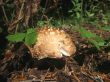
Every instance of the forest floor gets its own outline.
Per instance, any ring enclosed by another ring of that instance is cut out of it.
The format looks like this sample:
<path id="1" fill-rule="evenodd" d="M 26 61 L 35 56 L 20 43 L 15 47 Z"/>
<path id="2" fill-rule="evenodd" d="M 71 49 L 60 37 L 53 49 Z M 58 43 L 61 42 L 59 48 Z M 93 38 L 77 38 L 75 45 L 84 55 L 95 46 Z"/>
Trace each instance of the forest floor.
<path id="1" fill-rule="evenodd" d="M 13 45 L 11 49 L 6 49 L 4 56 L 1 60 L 0 58 L 0 82 L 110 82 L 110 46 L 105 48 L 100 49 L 102 50 L 97 50 L 95 47 L 90 44 L 84 39 L 82 38 L 78 32 L 70 32 L 71 36 L 73 36 L 74 37 L 76 42 L 77 51 L 73 57 L 58 59 L 47 58 L 39 60 L 35 58 L 32 58 L 30 53 L 27 47 L 22 43 L 18 43 Z M 87 24 L 83 26 L 85 27 L 85 28 L 99 35 L 105 39 L 106 39 L 110 36 L 110 32 L 100 30 L 93 26 L 89 24 Z"/>

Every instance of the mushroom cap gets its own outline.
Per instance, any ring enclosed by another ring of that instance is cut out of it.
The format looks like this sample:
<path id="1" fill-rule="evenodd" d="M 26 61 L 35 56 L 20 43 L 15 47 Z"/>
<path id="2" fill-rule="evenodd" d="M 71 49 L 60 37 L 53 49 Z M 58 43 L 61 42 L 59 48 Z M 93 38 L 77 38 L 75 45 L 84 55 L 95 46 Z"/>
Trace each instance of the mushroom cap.
<path id="1" fill-rule="evenodd" d="M 52 28 L 44 27 L 46 28 L 42 28 L 38 30 L 37 31 L 38 36 L 37 34 L 37 40 L 34 46 L 33 45 L 34 54 L 32 55 L 36 56 L 41 59 L 44 58 L 48 57 L 53 58 L 62 58 L 64 56 L 70 56 L 76 52 L 76 48 L 74 43 L 73 40 L 72 40 L 70 35 L 63 30 L 56 28 Z"/>

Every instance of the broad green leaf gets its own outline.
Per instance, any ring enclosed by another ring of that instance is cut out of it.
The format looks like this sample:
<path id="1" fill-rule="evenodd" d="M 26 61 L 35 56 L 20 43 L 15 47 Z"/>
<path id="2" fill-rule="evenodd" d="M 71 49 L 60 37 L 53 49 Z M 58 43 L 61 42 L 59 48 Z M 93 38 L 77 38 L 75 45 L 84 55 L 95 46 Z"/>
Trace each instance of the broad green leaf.
<path id="1" fill-rule="evenodd" d="M 97 36 L 96 35 L 95 39 L 98 43 L 99 46 L 104 46 L 105 42 L 101 37 Z"/>
<path id="2" fill-rule="evenodd" d="M 103 46 L 104 46 L 105 42 L 102 38 L 95 34 L 91 32 L 86 30 L 87 29 L 81 28 L 80 27 L 79 31 L 82 37 L 88 39 L 89 42 L 91 43 L 98 49 Z"/>
<path id="3" fill-rule="evenodd" d="M 82 37 L 87 38 L 92 38 L 96 37 L 96 34 L 93 33 L 83 28 L 80 28 L 79 31 Z"/>
<path id="4" fill-rule="evenodd" d="M 26 35 L 25 40 L 25 44 L 30 45 L 34 44 L 36 42 L 37 38 L 37 34 L 36 30 L 31 28 L 32 29 L 28 29 Z"/>
<path id="5" fill-rule="evenodd" d="M 104 46 L 105 42 L 101 37 L 97 36 L 96 36 L 94 40 L 98 43 L 96 44 L 101 47 L 102 46 Z"/>
<path id="6" fill-rule="evenodd" d="M 95 40 L 89 40 L 89 42 L 93 44 L 99 51 L 100 47 L 98 44 Z"/>
<path id="7" fill-rule="evenodd" d="M 99 51 L 100 47 L 101 47 L 105 45 L 105 41 L 100 37 L 96 35 L 96 37 L 94 38 L 92 38 L 88 41 L 91 42 Z"/>
<path id="8" fill-rule="evenodd" d="M 89 42 L 91 42 L 99 51 L 100 47 L 103 47 L 105 43 L 106 42 L 99 42 L 96 40 L 89 40 Z"/>
<path id="9" fill-rule="evenodd" d="M 105 45 L 105 42 L 98 42 L 98 46 L 100 46 L 100 47 Z"/>
<path id="10" fill-rule="evenodd" d="M 25 37 L 25 33 L 15 33 L 17 34 L 9 35 L 6 37 L 9 41 L 14 42 L 18 42 L 23 41 L 23 40 Z"/>

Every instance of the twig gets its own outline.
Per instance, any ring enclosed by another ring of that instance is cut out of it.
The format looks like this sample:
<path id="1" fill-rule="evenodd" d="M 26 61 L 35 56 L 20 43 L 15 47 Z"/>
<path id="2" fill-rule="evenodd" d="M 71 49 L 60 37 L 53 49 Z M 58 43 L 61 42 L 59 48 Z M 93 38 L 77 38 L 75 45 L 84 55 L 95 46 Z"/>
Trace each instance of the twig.
<path id="1" fill-rule="evenodd" d="M 46 0 L 45 6 L 42 12 L 44 14 L 41 16 L 41 20 L 42 20 L 45 13 L 46 8 L 48 3 L 48 0 Z"/>
<path id="2" fill-rule="evenodd" d="M 19 81 L 22 82 L 41 82 L 41 80 L 39 79 L 35 79 L 37 80 L 31 80 Z M 45 80 L 45 82 L 56 82 L 58 81 L 52 80 Z"/>
<path id="3" fill-rule="evenodd" d="M 45 75 L 41 78 L 41 82 L 44 82 L 47 75 L 49 71 L 49 69 L 48 69 Z"/>
<path id="4" fill-rule="evenodd" d="M 21 17 L 22 13 L 25 1 L 26 0 L 23 0 L 23 2 L 19 13 L 18 18 L 19 20 Z M 16 27 L 15 33 L 16 33 L 19 26 L 19 22 Z"/>
<path id="5" fill-rule="evenodd" d="M 102 78 L 101 77 L 97 75 L 98 76 L 91 76 L 83 72 L 81 72 L 83 75 L 91 79 L 96 82 L 104 82 Z"/>
<path id="6" fill-rule="evenodd" d="M 3 5 L 1 5 L 2 9 L 6 22 L 6 23 L 10 22 L 8 20 L 8 18 L 6 14 L 5 9 Z M 3 0 L 0 2 L 3 3 Z"/>
<path id="7" fill-rule="evenodd" d="M 76 80 L 78 81 L 76 82 L 81 82 L 79 78 L 77 77 L 75 73 L 73 73 L 73 75 L 75 79 Z"/>

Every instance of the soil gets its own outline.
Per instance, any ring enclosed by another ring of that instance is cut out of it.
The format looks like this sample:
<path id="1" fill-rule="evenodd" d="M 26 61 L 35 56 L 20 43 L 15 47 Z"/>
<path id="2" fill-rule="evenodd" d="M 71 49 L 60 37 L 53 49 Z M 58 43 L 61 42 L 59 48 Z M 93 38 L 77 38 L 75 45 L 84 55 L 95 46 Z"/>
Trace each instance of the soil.
<path id="1" fill-rule="evenodd" d="M 93 46 L 85 39 L 81 37 L 79 33 L 75 31 L 73 32 L 71 32 L 67 30 L 75 40 L 75 43 L 77 48 L 77 52 L 71 57 L 61 58 L 63 59 L 46 58 L 39 60 L 37 58 L 33 58 L 28 48 L 22 43 L 11 44 L 11 49 L 7 47 L 4 53 L 3 52 L 4 57 L 0 59 L 0 82 L 110 82 L 110 46 L 102 48 L 100 49 L 102 50 L 98 50 Z M 105 40 L 110 36 L 110 32 L 104 31 L 93 26 L 89 24 L 85 24 L 84 27 L 89 30 L 99 35 L 105 39 Z"/>

